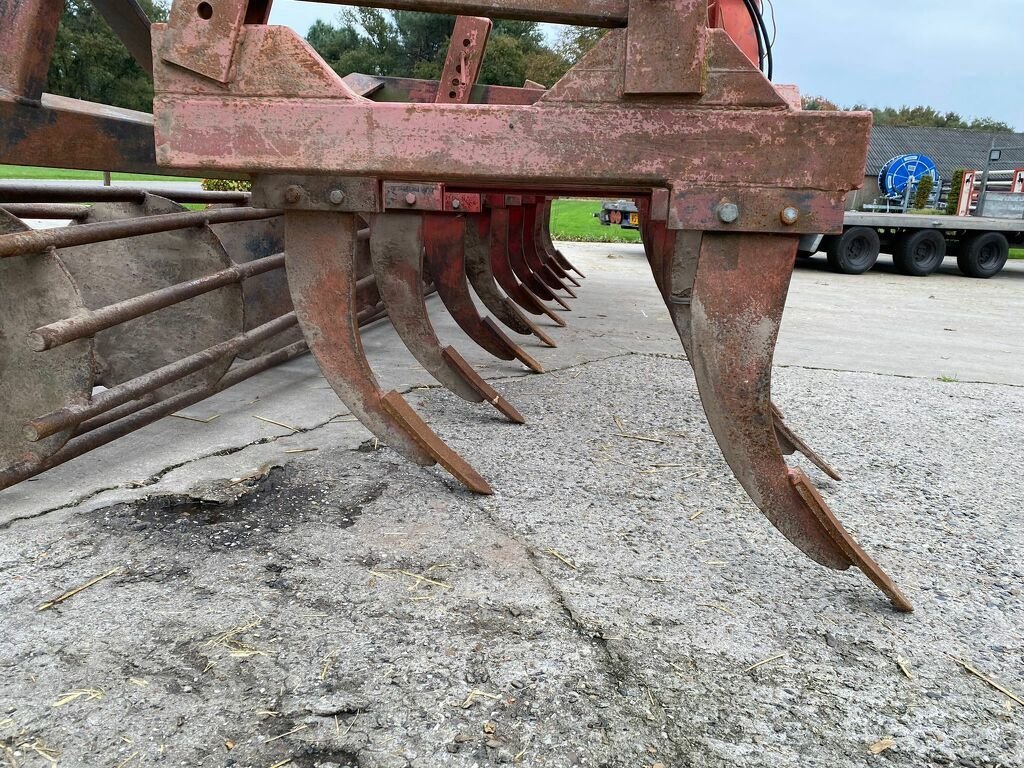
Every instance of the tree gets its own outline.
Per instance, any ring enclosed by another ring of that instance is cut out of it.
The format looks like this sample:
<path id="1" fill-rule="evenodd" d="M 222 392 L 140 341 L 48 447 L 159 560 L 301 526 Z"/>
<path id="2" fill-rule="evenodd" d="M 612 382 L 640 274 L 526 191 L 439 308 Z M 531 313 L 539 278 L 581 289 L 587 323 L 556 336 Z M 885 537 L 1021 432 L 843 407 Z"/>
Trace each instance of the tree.
<path id="1" fill-rule="evenodd" d="M 838 111 L 839 107 L 832 101 L 822 96 L 804 96 L 802 99 L 802 109 L 809 111 Z"/>
<path id="2" fill-rule="evenodd" d="M 898 108 L 888 107 L 881 108 L 856 105 L 851 109 L 872 111 L 875 125 L 936 127 L 999 133 L 1013 133 L 1013 128 L 1006 123 L 989 117 L 966 120 L 958 113 L 950 111 L 944 113 L 927 106 L 903 107 Z"/>
<path id="3" fill-rule="evenodd" d="M 455 17 L 443 15 L 405 11 L 388 12 L 370 8 L 346 9 L 338 16 L 338 26 L 319 21 L 310 28 L 307 40 L 333 68 L 343 76 L 355 72 L 373 75 L 437 79 L 442 72 Z M 480 83 L 521 86 L 528 78 L 550 86 L 567 70 L 569 63 L 561 56 L 547 47 L 539 25 L 534 22 L 499 20 L 494 23 L 479 79 Z"/>
<path id="4" fill-rule="evenodd" d="M 588 27 L 569 27 L 564 28 L 560 34 L 555 49 L 558 54 L 569 63 L 573 64 L 579 61 L 583 55 L 593 48 L 608 31 L 604 29 Z"/>
<path id="5" fill-rule="evenodd" d="M 149 77 L 135 62 L 99 13 L 85 0 L 67 0 L 59 26 L 54 51 L 48 74 L 47 90 L 55 94 L 148 112 L 152 111 L 153 87 Z M 168 8 L 158 0 L 140 0 L 142 6 L 152 21 L 166 21 Z"/>

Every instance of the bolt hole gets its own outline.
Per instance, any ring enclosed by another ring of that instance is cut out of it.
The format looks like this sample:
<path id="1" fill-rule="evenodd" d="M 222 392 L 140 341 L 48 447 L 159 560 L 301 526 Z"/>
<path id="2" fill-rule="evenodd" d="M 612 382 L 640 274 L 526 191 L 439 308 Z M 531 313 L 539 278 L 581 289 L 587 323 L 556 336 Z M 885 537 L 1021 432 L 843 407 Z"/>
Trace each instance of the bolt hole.
<path id="1" fill-rule="evenodd" d="M 457 97 L 457 95 L 456 91 L 450 91 L 449 94 L 449 98 L 453 98 L 453 99 Z"/>
<path id="2" fill-rule="evenodd" d="M 472 45 L 472 41 L 468 38 L 464 38 L 463 43 L 464 47 L 469 47 Z"/>
<path id="3" fill-rule="evenodd" d="M 460 79 L 456 78 L 452 80 L 452 86 L 457 87 L 460 85 Z"/>
<path id="4" fill-rule="evenodd" d="M 461 64 L 457 64 L 456 67 L 456 72 L 460 73 L 461 75 L 462 69 Z"/>
<path id="5" fill-rule="evenodd" d="M 197 13 L 199 17 L 205 20 L 209 20 L 213 14 L 213 6 L 208 2 L 203 1 L 197 7 Z"/>

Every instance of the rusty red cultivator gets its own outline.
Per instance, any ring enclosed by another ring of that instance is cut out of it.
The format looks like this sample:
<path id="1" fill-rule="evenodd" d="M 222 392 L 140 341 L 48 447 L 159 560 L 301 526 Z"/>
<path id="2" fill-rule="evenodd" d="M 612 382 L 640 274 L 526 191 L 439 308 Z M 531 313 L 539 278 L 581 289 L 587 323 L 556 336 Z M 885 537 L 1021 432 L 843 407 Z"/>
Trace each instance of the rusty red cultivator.
<path id="1" fill-rule="evenodd" d="M 293 30 L 266 25 L 270 0 L 175 0 L 168 23 L 150 26 L 133 0 L 93 0 L 133 55 L 154 77 L 156 97 L 153 117 L 42 93 L 61 0 L 0 0 L 0 162 L 252 178 L 252 198 L 224 200 L 233 206 L 190 213 L 155 195 L 72 210 L 64 199 L 12 192 L 0 200 L 12 215 L 66 215 L 77 223 L 59 230 L 25 232 L 11 215 L 0 241 L 2 279 L 32 311 L 6 312 L 2 352 L 18 370 L 4 375 L 3 392 L 17 406 L 3 424 L 0 484 L 8 484 L 92 447 L 89 435 L 115 436 L 220 388 L 308 345 L 335 391 L 368 430 L 418 465 L 441 464 L 471 490 L 489 494 L 488 483 L 437 437 L 397 392 L 382 392 L 361 349 L 359 322 L 384 309 L 414 357 L 443 385 L 471 403 L 487 403 L 515 423 L 521 414 L 434 334 L 424 303 L 424 285 L 432 285 L 459 326 L 487 352 L 542 369 L 510 334 L 554 343 L 540 324 L 558 323 L 582 276 L 552 244 L 548 227 L 551 200 L 561 196 L 617 196 L 638 201 L 648 259 L 694 371 L 709 423 L 731 468 L 756 505 L 791 542 L 816 562 L 837 570 L 858 566 L 904 611 L 910 603 L 842 527 L 806 475 L 783 458 L 798 451 L 832 477 L 837 474 L 789 429 L 770 397 L 772 359 L 800 235 L 840 229 L 844 196 L 863 179 L 870 115 L 803 111 L 795 88 L 774 86 L 761 70 L 767 43 L 756 0 L 367 0 L 364 5 L 459 15 L 440 82 L 334 73 Z M 609 33 L 550 90 L 476 85 L 492 22 L 482 16 L 608 27 Z M 187 348 L 157 349 L 133 341 L 155 338 L 141 323 L 148 313 L 174 305 L 197 336 Z M 305 337 L 230 368 L 232 357 L 297 325 Z M 246 243 L 246 227 L 271 227 L 274 245 L 254 254 Z M 114 273 L 144 263 L 148 280 L 119 285 Z M 27 379 L 43 382 L 29 397 L 11 395 Z M 281 296 L 283 262 L 295 312 Z M 201 264 L 184 267 L 203 248 L 214 254 Z M 480 314 L 470 289 L 498 322 Z M 261 290 L 250 283 L 278 275 Z M 97 381 L 111 388 L 91 396 Z"/>

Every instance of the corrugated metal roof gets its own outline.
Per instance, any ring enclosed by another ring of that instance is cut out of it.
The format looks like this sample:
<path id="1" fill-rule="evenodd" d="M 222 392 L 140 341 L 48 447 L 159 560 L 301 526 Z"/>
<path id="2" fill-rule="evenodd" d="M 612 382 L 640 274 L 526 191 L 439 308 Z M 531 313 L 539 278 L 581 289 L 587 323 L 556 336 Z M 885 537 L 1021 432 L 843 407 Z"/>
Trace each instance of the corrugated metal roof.
<path id="1" fill-rule="evenodd" d="M 884 164 L 894 157 L 905 154 L 922 154 L 930 156 L 936 163 L 943 179 L 949 180 L 956 170 L 962 168 L 983 170 L 994 138 L 998 147 L 1024 147 L 1024 134 L 1000 134 L 954 129 L 900 126 L 874 126 L 868 157 L 867 174 L 877 176 Z M 1024 168 L 1024 148 L 1011 152 L 1004 152 L 1005 160 L 992 165 L 994 170 Z"/>

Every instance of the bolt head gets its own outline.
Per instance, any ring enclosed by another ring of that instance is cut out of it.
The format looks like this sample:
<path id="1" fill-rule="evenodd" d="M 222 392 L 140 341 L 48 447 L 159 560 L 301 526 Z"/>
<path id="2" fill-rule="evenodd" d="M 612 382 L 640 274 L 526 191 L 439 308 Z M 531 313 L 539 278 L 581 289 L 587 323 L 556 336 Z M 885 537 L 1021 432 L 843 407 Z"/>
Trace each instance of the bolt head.
<path id="1" fill-rule="evenodd" d="M 405 201 L 407 205 L 412 206 L 416 204 L 417 200 L 417 194 L 410 192 L 405 195 Z"/>
<path id="2" fill-rule="evenodd" d="M 457 210 L 461 208 L 461 201 L 457 198 L 452 200 L 451 205 L 453 209 Z"/>
<path id="3" fill-rule="evenodd" d="M 780 217 L 783 224 L 790 225 L 796 224 L 800 217 L 799 209 L 792 206 L 787 206 L 780 212 Z"/>
<path id="4" fill-rule="evenodd" d="M 329 192 L 328 198 L 331 204 L 335 205 L 339 205 L 345 200 L 345 195 L 343 191 L 339 189 L 334 189 Z"/>
<path id="5" fill-rule="evenodd" d="M 296 185 L 289 185 L 284 192 L 284 198 L 287 203 L 292 204 L 296 204 L 301 200 L 303 191 L 301 187 Z"/>
<path id="6" fill-rule="evenodd" d="M 719 219 L 724 223 L 733 223 L 738 220 L 740 214 L 740 210 L 737 204 L 729 202 L 725 202 L 719 205 L 717 212 Z"/>

